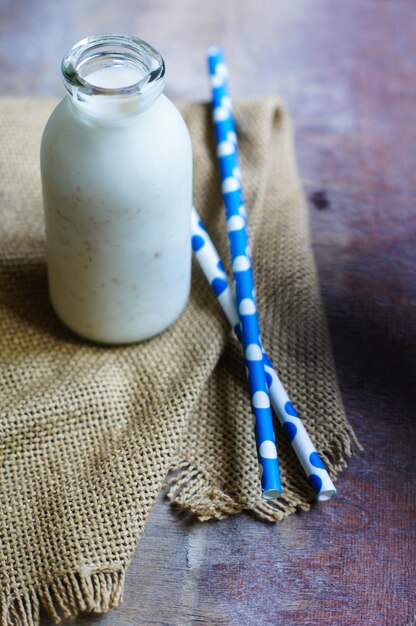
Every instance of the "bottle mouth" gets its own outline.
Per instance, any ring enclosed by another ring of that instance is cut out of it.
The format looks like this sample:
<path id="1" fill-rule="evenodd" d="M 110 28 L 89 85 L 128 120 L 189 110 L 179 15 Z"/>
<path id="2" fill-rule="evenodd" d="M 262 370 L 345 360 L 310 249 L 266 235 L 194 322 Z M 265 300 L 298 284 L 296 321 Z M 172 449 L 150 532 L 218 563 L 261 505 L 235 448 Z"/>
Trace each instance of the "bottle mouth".
<path id="1" fill-rule="evenodd" d="M 154 48 L 144 41 L 138 38 L 121 34 L 104 34 L 83 39 L 72 47 L 65 55 L 62 60 L 61 69 L 66 90 L 77 102 L 89 101 L 91 96 L 112 96 L 125 99 L 131 97 L 140 98 L 142 108 L 149 104 L 162 92 L 164 85 L 165 66 L 163 58 Z"/>

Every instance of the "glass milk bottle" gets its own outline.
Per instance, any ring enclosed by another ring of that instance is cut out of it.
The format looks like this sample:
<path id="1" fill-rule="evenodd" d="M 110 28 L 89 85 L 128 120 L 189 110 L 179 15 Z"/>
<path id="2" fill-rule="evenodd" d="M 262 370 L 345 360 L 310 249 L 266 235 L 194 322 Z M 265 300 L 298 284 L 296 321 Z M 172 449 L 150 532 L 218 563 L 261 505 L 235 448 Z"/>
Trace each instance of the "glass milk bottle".
<path id="1" fill-rule="evenodd" d="M 165 68 L 161 55 L 143 40 L 122 35 L 104 35 L 82 40 L 65 55 L 62 64 L 64 82 L 68 94 L 51 115 L 43 135 L 41 149 L 41 165 L 46 227 L 48 273 L 50 297 L 56 313 L 67 326 L 80 335 L 94 341 L 117 344 L 143 340 L 162 332 L 178 317 L 186 304 L 190 289 L 191 251 L 190 215 L 192 200 L 192 156 L 190 138 L 186 125 L 176 108 L 163 94 Z"/>

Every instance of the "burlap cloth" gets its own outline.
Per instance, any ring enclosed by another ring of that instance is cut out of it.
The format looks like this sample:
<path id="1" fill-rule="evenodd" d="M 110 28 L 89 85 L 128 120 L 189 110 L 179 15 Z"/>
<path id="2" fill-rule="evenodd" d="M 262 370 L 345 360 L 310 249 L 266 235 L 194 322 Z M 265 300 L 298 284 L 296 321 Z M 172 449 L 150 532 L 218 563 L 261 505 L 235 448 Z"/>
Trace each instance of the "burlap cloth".
<path id="1" fill-rule="evenodd" d="M 284 495 L 277 503 L 262 502 L 251 415 L 241 354 L 217 303 L 198 267 L 194 264 L 192 293 L 188 306 L 178 322 L 161 336 L 141 344 L 112 348 L 88 344 L 63 327 L 54 314 L 48 300 L 38 156 L 41 132 L 55 102 L 41 100 L 0 100 L 0 295 L 0 354 L 1 364 L 0 401 L 0 501 L 0 589 L 1 625 L 38 625 L 41 605 L 55 620 L 85 611 L 102 612 L 121 603 L 126 569 L 152 506 L 169 470 L 175 471 L 169 482 L 169 497 L 201 520 L 218 519 L 248 508 L 267 520 L 278 521 L 296 510 L 307 510 L 314 496 L 280 426 L 276 425 Z M 277 99 L 236 105 L 243 179 L 249 216 L 263 342 L 333 477 L 341 469 L 357 442 L 343 412 L 329 347 L 309 238 L 305 208 L 294 161 L 290 124 Z M 191 131 L 195 158 L 195 202 L 229 269 L 227 246 L 209 110 L 204 104 L 180 106 Z"/>

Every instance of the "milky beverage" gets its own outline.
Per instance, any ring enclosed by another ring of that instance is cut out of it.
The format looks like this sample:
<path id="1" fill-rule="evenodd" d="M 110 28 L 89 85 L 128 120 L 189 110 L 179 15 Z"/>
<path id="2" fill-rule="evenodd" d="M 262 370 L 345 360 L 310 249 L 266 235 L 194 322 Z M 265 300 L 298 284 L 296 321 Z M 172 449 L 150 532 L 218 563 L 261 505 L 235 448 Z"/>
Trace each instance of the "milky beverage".
<path id="1" fill-rule="evenodd" d="M 190 215 L 192 199 L 192 160 L 190 139 L 185 123 L 174 105 L 162 94 L 164 67 L 160 54 L 139 40 L 120 36 L 102 36 L 81 42 L 64 58 L 63 70 L 66 86 L 70 94 L 58 105 L 45 128 L 41 151 L 41 162 L 46 224 L 49 289 L 53 307 L 63 322 L 80 335 L 99 342 L 122 343 L 142 340 L 161 332 L 177 318 L 185 306 L 189 294 L 191 253 Z"/>

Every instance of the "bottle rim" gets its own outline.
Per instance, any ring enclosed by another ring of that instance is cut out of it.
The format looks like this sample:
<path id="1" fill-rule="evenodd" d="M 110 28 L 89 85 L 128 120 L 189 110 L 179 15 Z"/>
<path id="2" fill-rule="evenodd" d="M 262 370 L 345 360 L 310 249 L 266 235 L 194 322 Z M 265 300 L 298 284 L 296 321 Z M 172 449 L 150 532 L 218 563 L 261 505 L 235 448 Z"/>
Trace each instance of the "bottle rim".
<path id="1" fill-rule="evenodd" d="M 102 34 L 82 39 L 70 48 L 61 61 L 61 69 L 66 90 L 72 96 L 111 96 L 138 96 L 150 91 L 154 92 L 152 100 L 160 94 L 164 87 L 165 64 L 161 54 L 149 44 L 140 38 L 123 34 Z M 119 87 L 106 87 L 98 86 L 89 81 L 85 75 L 89 70 L 116 64 L 128 64 L 140 70 L 141 78 L 135 83 Z"/>

